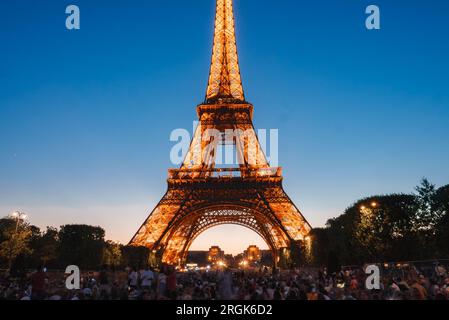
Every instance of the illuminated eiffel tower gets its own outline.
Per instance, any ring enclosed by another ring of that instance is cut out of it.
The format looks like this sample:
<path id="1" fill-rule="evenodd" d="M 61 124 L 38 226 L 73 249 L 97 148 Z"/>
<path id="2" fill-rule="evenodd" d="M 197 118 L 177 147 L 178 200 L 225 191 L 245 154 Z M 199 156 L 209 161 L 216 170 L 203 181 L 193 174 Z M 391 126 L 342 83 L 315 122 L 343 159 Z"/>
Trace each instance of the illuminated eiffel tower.
<path id="1" fill-rule="evenodd" d="M 169 170 L 168 191 L 129 243 L 135 246 L 144 246 L 151 249 L 153 263 L 160 264 L 181 265 L 185 262 L 190 245 L 205 230 L 223 224 L 235 224 L 249 228 L 261 236 L 272 251 L 275 263 L 283 268 L 297 264 L 300 251 L 312 228 L 282 188 L 282 168 L 271 168 L 261 148 L 252 123 L 253 113 L 253 106 L 245 100 L 239 67 L 236 43 L 232 0 L 217 0 L 216 7 L 215 30 L 211 67 L 205 101 L 197 107 L 199 122 L 187 156 L 180 169 Z M 239 160 L 239 166 L 220 168 L 216 164 L 216 145 L 232 145 L 236 147 Z"/>

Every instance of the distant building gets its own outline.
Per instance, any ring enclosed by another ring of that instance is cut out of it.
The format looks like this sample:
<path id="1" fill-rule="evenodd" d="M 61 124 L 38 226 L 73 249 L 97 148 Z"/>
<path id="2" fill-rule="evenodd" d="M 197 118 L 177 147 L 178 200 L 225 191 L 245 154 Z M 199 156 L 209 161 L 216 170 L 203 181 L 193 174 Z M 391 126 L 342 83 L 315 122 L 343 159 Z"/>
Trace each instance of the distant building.
<path id="1" fill-rule="evenodd" d="M 273 258 L 271 250 L 260 250 L 257 246 L 253 245 L 247 248 L 244 252 L 234 256 L 231 254 L 227 254 L 218 246 L 213 246 L 207 251 L 188 251 L 187 264 L 191 267 L 195 265 L 201 268 L 209 266 L 212 267 L 220 267 L 219 264 L 225 265 L 232 268 L 243 267 L 247 267 L 272 266 L 273 262 Z"/>
<path id="2" fill-rule="evenodd" d="M 225 255 L 223 250 L 221 250 L 219 246 L 213 246 L 209 249 L 208 258 L 207 257 L 208 261 L 211 264 L 215 264 L 221 261 L 223 262 L 225 258 Z"/>
<path id="3" fill-rule="evenodd" d="M 253 245 L 248 247 L 248 249 L 234 257 L 234 262 L 235 260 L 237 266 L 241 268 L 254 267 L 263 267 L 261 266 L 272 267 L 273 265 L 273 255 L 271 250 L 260 250 L 257 246 Z"/>
<path id="4" fill-rule="evenodd" d="M 244 251 L 244 258 L 251 264 L 260 262 L 262 256 L 261 254 L 261 250 L 255 245 L 250 245 L 247 250 Z"/>

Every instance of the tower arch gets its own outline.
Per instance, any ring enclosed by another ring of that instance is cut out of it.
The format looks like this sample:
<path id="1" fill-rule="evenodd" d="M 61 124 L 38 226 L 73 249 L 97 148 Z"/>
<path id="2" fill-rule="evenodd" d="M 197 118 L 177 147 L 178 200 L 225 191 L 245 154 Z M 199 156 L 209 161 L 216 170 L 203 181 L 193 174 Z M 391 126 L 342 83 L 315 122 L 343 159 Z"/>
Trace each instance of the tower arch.
<path id="1" fill-rule="evenodd" d="M 176 222 L 171 225 L 158 244 L 159 248 L 163 248 L 162 262 L 170 264 L 185 262 L 188 250 L 195 239 L 203 232 L 215 226 L 227 224 L 233 224 L 243 226 L 257 233 L 267 244 L 274 254 L 277 254 L 278 250 L 288 246 L 290 241 L 288 234 L 282 229 L 282 225 L 272 217 L 263 212 L 250 207 L 228 203 L 228 204 L 218 204 L 211 205 L 186 213 L 178 218 Z"/>

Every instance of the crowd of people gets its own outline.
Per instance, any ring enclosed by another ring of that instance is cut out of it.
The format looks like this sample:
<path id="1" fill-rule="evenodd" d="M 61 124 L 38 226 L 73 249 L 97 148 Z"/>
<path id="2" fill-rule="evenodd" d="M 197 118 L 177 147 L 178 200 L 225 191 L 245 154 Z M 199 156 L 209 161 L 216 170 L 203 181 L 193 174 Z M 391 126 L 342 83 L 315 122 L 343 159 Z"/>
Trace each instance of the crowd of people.
<path id="1" fill-rule="evenodd" d="M 383 270 L 379 289 L 366 289 L 366 275 L 362 268 L 353 268 L 331 273 L 324 269 L 301 269 L 286 271 L 273 271 L 267 268 L 244 270 L 231 269 L 179 272 L 170 266 L 158 271 L 147 268 L 129 268 L 124 271 L 114 271 L 104 267 L 100 271 L 81 274 L 79 289 L 69 290 L 66 286 L 66 274 L 54 272 L 47 272 L 43 269 L 13 277 L 6 273 L 0 274 L 0 300 L 449 300 L 449 275 L 444 266 L 436 264 L 424 273 L 412 265 L 407 268 Z"/>

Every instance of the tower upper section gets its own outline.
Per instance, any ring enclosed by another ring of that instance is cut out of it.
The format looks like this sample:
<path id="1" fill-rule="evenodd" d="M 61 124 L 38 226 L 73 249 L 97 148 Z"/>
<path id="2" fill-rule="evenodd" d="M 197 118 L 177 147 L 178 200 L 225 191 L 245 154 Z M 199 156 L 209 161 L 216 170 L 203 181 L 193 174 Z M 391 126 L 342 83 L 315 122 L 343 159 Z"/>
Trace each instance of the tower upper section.
<path id="1" fill-rule="evenodd" d="M 227 103 L 241 103 L 245 101 L 240 72 L 238 58 L 236 42 L 233 8 L 233 0 L 217 0 L 216 7 L 215 28 L 213 50 L 208 85 L 206 95 L 206 104 Z"/>

